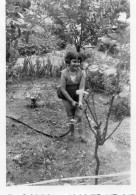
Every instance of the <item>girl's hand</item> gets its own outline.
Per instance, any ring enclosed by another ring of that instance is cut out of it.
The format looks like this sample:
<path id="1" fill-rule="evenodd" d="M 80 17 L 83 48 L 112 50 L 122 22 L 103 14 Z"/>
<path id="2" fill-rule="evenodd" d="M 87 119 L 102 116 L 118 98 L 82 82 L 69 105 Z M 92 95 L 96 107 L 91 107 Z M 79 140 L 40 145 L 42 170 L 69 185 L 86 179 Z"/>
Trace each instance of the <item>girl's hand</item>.
<path id="1" fill-rule="evenodd" d="M 81 108 L 82 110 L 83 106 L 82 102 L 79 102 L 78 104 L 79 108 Z"/>
<path id="2" fill-rule="evenodd" d="M 77 102 L 73 100 L 71 103 L 74 108 L 77 104 Z"/>

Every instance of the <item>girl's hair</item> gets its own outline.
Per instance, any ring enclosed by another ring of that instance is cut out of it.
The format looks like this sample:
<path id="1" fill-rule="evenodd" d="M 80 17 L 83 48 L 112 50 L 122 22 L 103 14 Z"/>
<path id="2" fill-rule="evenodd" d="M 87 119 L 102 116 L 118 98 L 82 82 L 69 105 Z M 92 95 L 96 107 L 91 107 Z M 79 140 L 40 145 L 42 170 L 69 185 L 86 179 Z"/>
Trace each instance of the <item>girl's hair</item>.
<path id="1" fill-rule="evenodd" d="M 70 64 L 71 60 L 74 59 L 80 60 L 80 64 L 81 63 L 83 59 L 82 58 L 82 54 L 79 53 L 75 51 L 71 51 L 67 52 L 67 53 L 65 57 L 65 62 L 66 64 Z"/>

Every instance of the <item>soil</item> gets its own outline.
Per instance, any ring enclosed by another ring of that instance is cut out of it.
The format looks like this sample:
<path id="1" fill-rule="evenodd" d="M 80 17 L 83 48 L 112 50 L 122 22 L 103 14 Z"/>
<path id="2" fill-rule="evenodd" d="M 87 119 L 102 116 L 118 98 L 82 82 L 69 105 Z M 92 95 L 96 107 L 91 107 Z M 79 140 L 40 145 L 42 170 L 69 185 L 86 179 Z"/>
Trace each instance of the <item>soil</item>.
<path id="1" fill-rule="evenodd" d="M 38 133 L 22 124 L 7 118 L 6 125 L 7 123 L 6 132 L 6 146 L 7 185 L 16 185 L 34 183 L 46 180 L 57 179 L 72 177 L 89 176 L 95 174 L 95 167 L 96 165 L 94 157 L 94 148 L 95 140 L 93 134 L 90 130 L 84 115 L 83 119 L 84 123 L 84 134 L 88 140 L 87 144 L 81 142 L 78 138 L 78 132 L 76 126 L 76 137 L 74 141 L 70 141 L 70 134 L 67 135 L 61 138 L 50 138 Z M 32 81 L 26 81 L 10 85 L 7 86 L 6 112 L 7 116 L 13 117 L 21 121 L 42 132 L 54 135 L 62 135 L 68 131 L 68 125 L 65 111 L 61 101 L 57 96 L 56 91 L 56 85 L 58 85 L 59 81 L 58 79 L 44 79 L 46 78 Z M 99 147 L 99 155 L 101 163 L 99 174 L 101 175 L 106 174 L 111 174 L 130 171 L 130 160 L 131 156 L 130 151 L 130 118 L 125 118 L 117 130 L 110 139 L 107 140 L 104 145 Z M 31 104 L 30 100 L 26 97 L 26 93 L 32 88 L 33 84 L 37 84 L 39 86 L 42 95 L 36 108 L 31 108 L 30 104 Z M 99 179 L 99 184 L 108 185 L 130 185 L 130 179 L 128 175 L 121 176 L 101 179 Z M 106 111 L 106 106 L 102 106 L 102 100 L 107 101 L 103 94 L 96 94 L 96 109 L 98 113 L 98 116 L 103 122 Z M 64 182 L 49 183 L 45 185 L 84 185 L 89 184 L 94 185 L 94 179 L 87 179 L 85 180 L 76 180 Z M 110 122 L 108 131 L 110 132 L 117 125 L 117 121 L 111 119 Z"/>

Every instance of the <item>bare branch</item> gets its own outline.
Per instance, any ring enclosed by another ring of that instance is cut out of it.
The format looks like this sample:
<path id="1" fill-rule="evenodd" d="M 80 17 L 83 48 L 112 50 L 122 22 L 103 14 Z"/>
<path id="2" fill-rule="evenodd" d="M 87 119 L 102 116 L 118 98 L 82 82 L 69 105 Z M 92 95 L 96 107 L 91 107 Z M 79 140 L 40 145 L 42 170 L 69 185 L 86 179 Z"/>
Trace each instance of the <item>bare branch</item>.
<path id="1" fill-rule="evenodd" d="M 96 112 L 94 99 L 94 93 L 92 93 L 92 99 L 94 112 L 95 117 L 96 121 L 97 126 L 98 124 L 97 116 Z"/>
<path id="2" fill-rule="evenodd" d="M 120 125 L 123 120 L 124 120 L 125 116 L 119 121 L 119 122 L 115 129 L 114 129 L 110 135 L 106 138 L 105 137 L 105 141 L 108 140 L 117 129 Z"/>
<path id="3" fill-rule="evenodd" d="M 85 100 L 86 103 L 90 112 L 92 116 L 94 121 L 95 121 L 96 125 L 97 124 L 99 123 L 97 122 L 93 113 L 91 109 L 87 100 Z"/>
<path id="4" fill-rule="evenodd" d="M 109 118 L 110 116 L 113 103 L 115 97 L 113 95 L 110 102 L 109 112 L 108 110 L 108 112 L 106 122 L 104 129 L 103 136 L 104 141 L 107 133 L 108 127 Z"/>

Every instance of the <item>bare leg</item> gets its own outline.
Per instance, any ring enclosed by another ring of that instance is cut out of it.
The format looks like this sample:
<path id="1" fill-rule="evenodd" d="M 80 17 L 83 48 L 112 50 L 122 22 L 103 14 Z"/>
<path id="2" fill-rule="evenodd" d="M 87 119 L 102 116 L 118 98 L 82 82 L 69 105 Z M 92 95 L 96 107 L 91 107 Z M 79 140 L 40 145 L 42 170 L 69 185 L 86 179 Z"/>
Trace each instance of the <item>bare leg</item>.
<path id="1" fill-rule="evenodd" d="M 87 139 L 85 137 L 83 133 L 83 127 L 82 116 L 83 114 L 81 110 L 77 109 L 75 113 L 75 117 L 77 120 L 78 131 L 80 140 L 82 141 L 80 142 L 87 143 Z"/>
<path id="2" fill-rule="evenodd" d="M 73 113 L 72 109 L 73 109 L 71 104 L 66 100 L 62 100 L 64 106 L 67 114 L 67 116 L 69 120 L 70 123 L 70 119 L 73 117 Z M 69 126 L 70 132 L 71 130 L 71 136 L 73 140 L 74 138 L 74 124 L 70 124 Z"/>
<path id="3" fill-rule="evenodd" d="M 87 140 L 84 134 L 83 133 L 83 127 L 82 122 L 81 122 L 77 124 L 78 126 L 79 139 L 82 141 L 80 142 L 87 143 Z"/>

